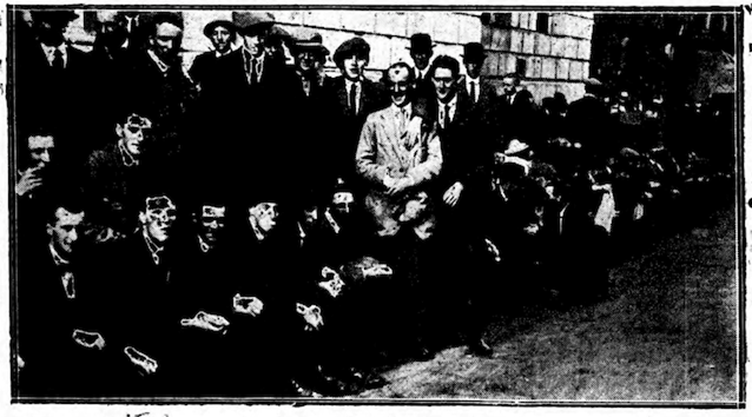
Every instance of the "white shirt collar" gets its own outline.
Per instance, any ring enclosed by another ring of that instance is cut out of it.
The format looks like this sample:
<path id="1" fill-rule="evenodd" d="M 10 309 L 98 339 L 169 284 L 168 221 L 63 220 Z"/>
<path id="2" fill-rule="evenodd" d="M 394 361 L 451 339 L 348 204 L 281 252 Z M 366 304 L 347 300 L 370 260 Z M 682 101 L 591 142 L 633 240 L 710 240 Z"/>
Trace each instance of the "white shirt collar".
<path id="1" fill-rule="evenodd" d="M 70 261 L 65 259 L 55 250 L 54 246 L 51 242 L 49 245 L 49 249 L 52 256 L 54 262 L 56 266 L 69 265 Z"/>
<path id="2" fill-rule="evenodd" d="M 408 104 L 402 107 L 400 107 L 392 103 L 390 107 L 391 108 L 393 112 L 395 117 L 396 117 L 400 116 L 403 110 L 404 110 L 406 116 L 409 121 L 412 117 L 412 103 L 408 103 Z"/>
<path id="3" fill-rule="evenodd" d="M 66 45 L 64 42 L 56 47 L 47 45 L 43 43 L 40 44 L 49 64 L 52 65 L 54 59 L 55 51 L 58 50 L 61 52 L 63 60 L 65 67 L 67 64 L 67 50 Z"/>

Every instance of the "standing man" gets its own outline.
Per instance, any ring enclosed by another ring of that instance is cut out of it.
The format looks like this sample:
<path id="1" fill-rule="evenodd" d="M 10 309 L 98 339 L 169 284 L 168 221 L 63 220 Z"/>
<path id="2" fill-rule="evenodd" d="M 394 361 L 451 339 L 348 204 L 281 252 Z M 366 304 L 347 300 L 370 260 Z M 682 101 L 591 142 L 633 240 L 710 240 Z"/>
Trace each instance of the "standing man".
<path id="1" fill-rule="evenodd" d="M 155 14 L 151 20 L 152 30 L 148 48 L 136 56 L 122 95 L 126 107 L 137 105 L 150 115 L 153 125 L 154 145 L 150 157 L 160 160 L 165 167 L 165 171 L 169 171 L 167 162 L 172 163 L 179 152 L 183 141 L 181 140 L 186 128 L 186 120 L 197 95 L 197 90 L 183 70 L 180 55 L 183 32 L 182 16 L 174 13 L 161 12 Z"/>
<path id="2" fill-rule="evenodd" d="M 431 96 L 433 92 L 433 87 L 427 73 L 428 73 L 429 67 L 433 53 L 434 44 L 430 35 L 425 33 L 416 33 L 410 37 L 410 48 L 409 46 L 410 56 L 414 63 L 414 68 L 416 76 L 415 83 L 415 93 L 417 97 L 427 98 Z"/>
<path id="3" fill-rule="evenodd" d="M 500 108 L 499 112 L 505 121 L 502 125 L 502 135 L 505 143 L 501 144 L 501 148 L 506 149 L 506 147 L 511 140 L 516 138 L 526 143 L 530 136 L 534 131 L 532 124 L 535 116 L 535 107 L 532 95 L 529 91 L 520 89 L 521 80 L 519 75 L 515 73 L 508 73 L 502 78 L 503 96 L 500 97 Z"/>
<path id="4" fill-rule="evenodd" d="M 191 67 L 189 74 L 192 79 L 200 87 L 202 99 L 207 96 L 211 97 L 213 87 L 216 88 L 215 84 L 218 78 L 224 76 L 217 71 L 217 63 L 220 59 L 229 55 L 232 51 L 231 47 L 235 40 L 236 36 L 236 29 L 234 25 L 231 21 L 223 20 L 214 20 L 205 26 L 203 32 L 206 37 L 211 41 L 214 50 L 203 53 L 195 58 Z"/>
<path id="5" fill-rule="evenodd" d="M 80 117 L 80 110 L 90 108 L 92 65 L 90 55 L 70 45 L 68 37 L 68 28 L 71 22 L 79 17 L 75 12 L 68 10 L 41 10 L 32 12 L 35 41 L 18 45 L 15 57 L 15 67 L 13 72 L 16 123 L 19 131 L 29 131 L 43 123 L 56 138 L 60 163 L 72 166 L 80 162 L 91 151 L 89 125 L 76 122 Z"/>
<path id="6" fill-rule="evenodd" d="M 367 184 L 366 208 L 371 215 L 376 227 L 377 234 L 382 237 L 394 236 L 400 229 L 398 219 L 407 196 L 425 188 L 437 178 L 441 169 L 443 160 L 440 141 L 434 125 L 415 112 L 413 92 L 414 72 L 407 64 L 400 62 L 391 65 L 387 70 L 384 77 L 391 94 L 391 106 L 369 115 L 363 127 L 355 156 L 356 167 L 358 174 Z"/>
<path id="7" fill-rule="evenodd" d="M 364 77 L 364 69 L 368 65 L 370 57 L 370 46 L 363 38 L 356 37 L 343 42 L 335 51 L 333 59 L 343 76 L 332 79 L 327 88 L 330 98 L 335 104 L 333 125 L 337 127 L 338 133 L 334 134 L 334 139 L 327 147 L 333 169 L 332 178 L 340 178 L 351 184 L 356 177 L 352 163 L 358 141 L 358 136 L 367 116 L 371 113 L 384 107 L 388 104 L 383 89 L 377 84 Z"/>
<path id="8" fill-rule="evenodd" d="M 581 98 L 571 103 L 566 116 L 566 122 L 569 139 L 576 143 L 580 143 L 592 152 L 600 155 L 607 148 L 604 139 L 604 135 L 607 131 L 609 119 L 609 110 L 600 97 L 603 89 L 602 83 L 598 80 L 594 78 L 590 78 L 585 81 L 585 95 Z"/>
<path id="9" fill-rule="evenodd" d="M 496 93 L 496 89 L 486 78 L 482 78 L 481 75 L 486 55 L 483 45 L 476 42 L 472 42 L 464 45 L 463 62 L 466 70 L 466 74 L 460 83 L 469 97 L 474 108 L 484 109 L 487 111 L 496 106 L 498 97 Z"/>

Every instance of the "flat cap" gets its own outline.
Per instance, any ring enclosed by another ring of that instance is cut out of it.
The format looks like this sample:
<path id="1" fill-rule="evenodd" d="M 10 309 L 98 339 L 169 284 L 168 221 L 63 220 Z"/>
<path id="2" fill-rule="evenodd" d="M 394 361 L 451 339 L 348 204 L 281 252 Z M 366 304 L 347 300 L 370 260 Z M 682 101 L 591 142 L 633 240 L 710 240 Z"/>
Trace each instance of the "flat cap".
<path id="1" fill-rule="evenodd" d="M 247 33 L 271 28 L 275 22 L 274 16 L 268 12 L 232 12 L 232 20 L 239 32 Z"/>
<path id="2" fill-rule="evenodd" d="M 323 45 L 323 39 L 320 33 L 302 27 L 301 30 L 297 31 L 294 36 L 294 49 L 299 51 L 306 50 L 312 50 L 317 52 L 321 52 L 325 55 L 327 55 L 331 52 Z"/>
<path id="3" fill-rule="evenodd" d="M 342 43 L 335 51 L 333 58 L 334 62 L 338 64 L 346 57 L 351 55 L 368 57 L 370 54 L 370 45 L 362 38 L 358 37 L 354 37 Z"/>

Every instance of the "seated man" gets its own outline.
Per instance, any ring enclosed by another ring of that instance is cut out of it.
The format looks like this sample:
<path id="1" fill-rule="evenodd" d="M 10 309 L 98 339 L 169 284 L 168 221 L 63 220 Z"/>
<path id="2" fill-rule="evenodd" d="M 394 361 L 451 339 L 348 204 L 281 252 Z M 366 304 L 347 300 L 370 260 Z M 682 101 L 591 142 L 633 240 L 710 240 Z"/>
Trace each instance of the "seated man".
<path id="1" fill-rule="evenodd" d="M 93 225 L 100 241 L 123 237 L 137 228 L 136 222 L 139 204 L 133 197 L 138 194 L 144 180 L 144 169 L 141 162 L 145 144 L 152 124 L 150 120 L 135 113 L 130 113 L 114 126 L 118 141 L 92 153 L 87 161 L 82 188 L 87 200 L 88 210 L 91 214 Z"/>
<path id="2" fill-rule="evenodd" d="M 71 336 L 77 324 L 77 311 L 80 305 L 79 282 L 82 264 L 78 256 L 79 238 L 82 234 L 84 213 L 79 206 L 66 203 L 57 205 L 48 217 L 47 226 L 48 239 L 38 245 L 24 245 L 20 247 L 18 285 L 18 354 L 24 364 L 20 372 L 20 395 L 24 397 L 62 396 L 81 395 L 82 377 L 81 363 L 76 363 L 76 344 Z"/>

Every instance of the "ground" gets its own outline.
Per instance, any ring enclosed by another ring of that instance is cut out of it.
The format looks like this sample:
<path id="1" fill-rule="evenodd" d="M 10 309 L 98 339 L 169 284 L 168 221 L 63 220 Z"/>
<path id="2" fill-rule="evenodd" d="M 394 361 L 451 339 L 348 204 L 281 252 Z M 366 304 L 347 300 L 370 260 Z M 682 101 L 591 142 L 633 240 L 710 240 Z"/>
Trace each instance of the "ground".
<path id="1" fill-rule="evenodd" d="M 735 213 L 731 204 L 725 204 L 668 237 L 661 238 L 611 270 L 609 297 L 602 302 L 562 309 L 534 306 L 512 317 L 499 317 L 487 332 L 494 351 L 493 358 L 479 358 L 466 355 L 464 346 L 456 346 L 441 351 L 431 361 L 406 363 L 383 373 L 389 385 L 360 393 L 359 398 L 393 398 L 533 400 L 650 401 L 736 402 L 738 389 L 737 288 Z"/>

